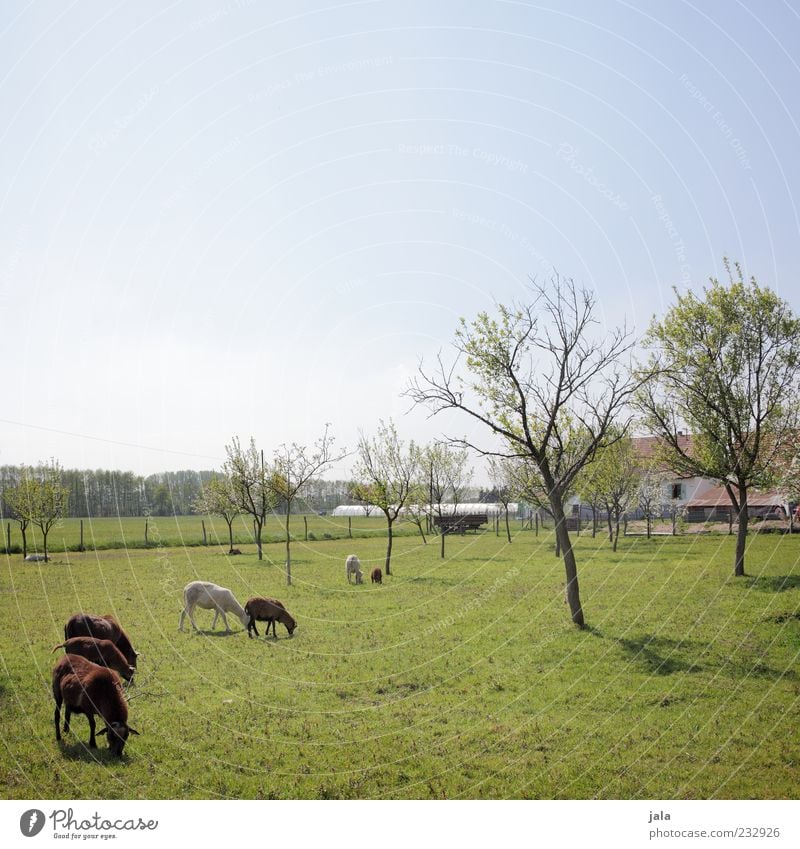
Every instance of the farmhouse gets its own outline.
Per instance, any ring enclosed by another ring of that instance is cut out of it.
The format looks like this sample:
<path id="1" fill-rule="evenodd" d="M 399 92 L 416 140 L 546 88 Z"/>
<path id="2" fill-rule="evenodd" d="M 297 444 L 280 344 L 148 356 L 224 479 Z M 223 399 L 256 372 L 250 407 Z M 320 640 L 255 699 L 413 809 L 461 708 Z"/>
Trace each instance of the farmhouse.
<path id="1" fill-rule="evenodd" d="M 680 511 L 688 522 L 720 522 L 735 519 L 729 495 L 717 480 L 695 476 L 687 476 L 676 473 L 666 465 L 657 463 L 659 438 L 654 436 L 631 437 L 633 448 L 644 466 L 654 464 L 661 477 L 661 495 L 662 513 L 665 517 L 670 511 Z M 761 491 L 753 489 L 748 491 L 748 514 L 751 518 L 778 519 L 786 518 L 795 505 L 790 504 L 786 495 L 776 490 Z M 582 522 L 591 518 L 589 505 L 582 504 L 577 496 L 572 496 L 567 503 L 567 512 L 575 523 L 579 515 Z M 682 449 L 691 452 L 692 438 L 690 434 L 679 433 L 678 440 Z M 638 514 L 635 508 L 628 512 L 629 518 L 637 518 Z"/>

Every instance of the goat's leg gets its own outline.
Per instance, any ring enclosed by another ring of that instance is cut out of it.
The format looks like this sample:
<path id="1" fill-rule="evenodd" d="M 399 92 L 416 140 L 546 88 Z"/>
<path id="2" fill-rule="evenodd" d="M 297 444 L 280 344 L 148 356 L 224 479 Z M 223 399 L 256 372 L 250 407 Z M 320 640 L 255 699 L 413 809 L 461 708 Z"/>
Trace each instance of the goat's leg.
<path id="1" fill-rule="evenodd" d="M 184 619 L 185 621 L 186 614 L 186 610 L 185 608 L 181 611 L 178 630 L 183 632 Z"/>
<path id="2" fill-rule="evenodd" d="M 214 613 L 214 617 L 212 623 L 212 630 L 216 628 L 216 624 L 219 616 L 219 609 L 215 608 Z"/>
<path id="3" fill-rule="evenodd" d="M 199 630 L 193 618 L 194 607 L 189 605 L 186 609 L 187 614 L 193 627 L 194 631 L 198 631 Z"/>
<path id="4" fill-rule="evenodd" d="M 65 709 L 65 719 L 63 729 L 64 733 L 68 733 L 70 729 L 70 724 L 72 712 L 68 704 Z"/>
<path id="5" fill-rule="evenodd" d="M 95 727 L 96 729 L 94 714 L 90 713 L 87 713 L 87 717 L 89 722 L 90 729 L 90 733 L 89 748 L 97 748 L 95 736 Z"/>
<path id="6" fill-rule="evenodd" d="M 224 610 L 220 609 L 219 612 L 222 618 L 225 628 L 226 633 L 231 633 L 231 630 L 228 623 Z"/>
<path id="7" fill-rule="evenodd" d="M 61 704 L 60 702 L 56 702 L 54 713 L 55 736 L 57 741 L 61 741 L 60 722 L 60 710 Z"/>

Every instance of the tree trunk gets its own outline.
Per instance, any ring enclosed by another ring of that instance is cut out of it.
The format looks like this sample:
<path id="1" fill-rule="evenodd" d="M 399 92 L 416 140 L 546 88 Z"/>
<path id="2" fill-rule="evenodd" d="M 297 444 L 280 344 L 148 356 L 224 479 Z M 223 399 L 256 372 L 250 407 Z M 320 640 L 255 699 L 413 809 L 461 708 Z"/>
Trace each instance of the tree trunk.
<path id="1" fill-rule="evenodd" d="M 260 562 L 263 558 L 262 545 L 262 523 L 258 519 L 254 519 L 254 526 L 256 534 L 256 540 L 258 555 L 258 559 Z"/>
<path id="2" fill-rule="evenodd" d="M 304 540 L 308 542 L 308 533 L 307 518 L 304 514 L 303 518 L 304 524 Z"/>
<path id="3" fill-rule="evenodd" d="M 443 526 L 440 530 L 441 543 L 440 550 L 440 558 L 443 559 L 445 558 L 445 539 L 446 533 Z"/>
<path id="4" fill-rule="evenodd" d="M 612 523 L 612 511 L 611 507 L 608 503 L 606 506 L 607 517 L 608 531 L 609 542 L 612 543 L 614 542 L 614 531 Z M 617 514 L 617 528 L 619 524 L 619 517 Z"/>
<path id="5" fill-rule="evenodd" d="M 229 553 L 233 551 L 233 534 L 232 529 L 233 519 L 228 520 L 226 519 L 228 525 L 229 531 Z"/>
<path id="6" fill-rule="evenodd" d="M 646 525 L 647 539 L 651 539 L 651 519 L 649 515 L 646 518 Z"/>
<path id="7" fill-rule="evenodd" d="M 352 517 L 348 516 L 348 536 L 351 540 L 352 538 L 352 525 L 351 523 Z"/>
<path id="8" fill-rule="evenodd" d="M 417 524 L 419 530 L 423 541 L 423 543 L 427 545 L 427 541 L 423 528 L 423 523 L 421 519 Z"/>
<path id="9" fill-rule="evenodd" d="M 393 524 L 392 520 L 388 520 L 388 533 L 387 548 L 385 562 L 385 575 L 391 575 L 390 565 L 393 539 Z"/>
<path id="10" fill-rule="evenodd" d="M 22 545 L 22 554 L 24 560 L 27 556 L 27 547 L 26 528 L 21 525 Z"/>
<path id="11" fill-rule="evenodd" d="M 45 562 L 48 562 L 47 538 L 48 531 L 42 528 L 43 541 L 43 551 Z"/>
<path id="12" fill-rule="evenodd" d="M 585 624 L 584 617 L 580 600 L 576 561 L 570 540 L 563 509 L 555 498 L 552 503 L 552 507 L 555 524 L 556 533 L 560 549 L 563 555 L 566 577 L 566 594 L 573 623 L 582 628 Z"/>
<path id="13" fill-rule="evenodd" d="M 740 495 L 739 500 L 738 526 L 736 543 L 735 572 L 736 576 L 745 576 L 745 549 L 748 530 L 748 510 L 747 491 L 746 486 L 739 485 L 739 491 Z"/>
<path id="14" fill-rule="evenodd" d="M 285 536 L 286 558 L 286 563 L 287 585 L 291 586 L 292 582 L 291 577 L 291 563 L 290 540 L 290 529 L 289 525 L 290 519 L 290 502 L 287 498 L 285 520 Z"/>
<path id="15" fill-rule="evenodd" d="M 615 552 L 617 551 L 617 547 L 619 535 L 620 527 L 620 519 L 617 514 L 615 524 L 615 531 L 612 535 L 612 551 Z"/>
<path id="16" fill-rule="evenodd" d="M 596 506 L 592 504 L 592 538 L 594 539 L 596 536 L 598 523 L 597 520 L 597 513 Z"/>
<path id="17" fill-rule="evenodd" d="M 505 520 L 507 535 L 508 542 L 511 544 L 512 540 L 510 532 L 509 517 L 509 512 L 506 506 L 505 515 Z"/>

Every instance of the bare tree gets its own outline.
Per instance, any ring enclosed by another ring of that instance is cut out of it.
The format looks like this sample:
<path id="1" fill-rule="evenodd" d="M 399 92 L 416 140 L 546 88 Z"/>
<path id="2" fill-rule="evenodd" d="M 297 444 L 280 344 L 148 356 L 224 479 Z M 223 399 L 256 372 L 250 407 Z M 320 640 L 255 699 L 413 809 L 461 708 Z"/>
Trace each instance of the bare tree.
<path id="1" fill-rule="evenodd" d="M 420 459 L 421 454 L 418 450 L 417 459 L 417 466 L 418 472 L 411 488 L 404 513 L 405 517 L 418 528 L 424 544 L 427 545 L 427 540 L 423 526 L 429 520 L 430 508 L 428 501 L 428 482 L 420 477 L 419 470 L 425 468 Z"/>
<path id="2" fill-rule="evenodd" d="M 489 477 L 499 502 L 503 505 L 508 544 L 512 542 L 509 520 L 509 505 L 514 496 L 514 483 L 515 479 L 513 461 L 497 457 L 490 457 L 488 465 Z"/>
<path id="3" fill-rule="evenodd" d="M 554 521 L 566 572 L 567 595 L 573 622 L 582 628 L 584 615 L 580 599 L 576 559 L 566 526 L 564 503 L 581 468 L 592 459 L 598 449 L 618 438 L 612 426 L 636 387 L 636 381 L 619 361 L 633 344 L 625 329 L 608 331 L 603 342 L 590 338 L 594 324 L 595 297 L 569 280 L 556 277 L 547 285 L 533 284 L 533 300 L 528 305 L 498 306 L 496 318 L 482 312 L 470 325 L 463 320 L 454 342 L 459 355 L 451 366 L 445 364 L 440 354 L 436 370 L 430 373 L 422 366 L 406 393 L 417 403 L 426 405 L 434 413 L 457 408 L 501 438 L 505 446 L 493 449 L 458 438 L 450 441 L 483 454 L 516 457 L 533 462 L 540 473 Z M 459 376 L 457 368 L 462 358 L 473 379 L 469 382 Z"/>
<path id="4" fill-rule="evenodd" d="M 327 468 L 347 456 L 347 452 L 333 453 L 334 438 L 329 434 L 329 425 L 326 423 L 323 435 L 315 444 L 312 450 L 294 443 L 290 445 L 282 445 L 274 454 L 270 483 L 275 497 L 284 506 L 285 526 L 286 568 L 287 584 L 291 586 L 291 537 L 289 523 L 292 505 L 297 498 L 302 496 L 307 487 Z"/>
<path id="5" fill-rule="evenodd" d="M 237 516 L 241 515 L 242 511 L 238 505 L 231 483 L 227 478 L 214 475 L 203 487 L 200 494 L 192 504 L 193 511 L 198 514 L 221 516 L 226 522 L 229 533 L 229 552 L 232 552 L 234 543 L 232 526 Z"/>
<path id="6" fill-rule="evenodd" d="M 734 575 L 745 575 L 745 548 L 748 525 L 748 494 L 751 488 L 773 484 L 790 446 L 796 443 L 800 414 L 796 385 L 800 374 L 800 319 L 794 315 L 788 303 L 769 289 L 760 287 L 754 277 L 746 282 L 740 267 L 724 261 L 729 278 L 727 286 L 712 278 L 702 297 L 675 292 L 677 302 L 661 321 L 653 320 L 646 340 L 653 351 L 644 376 L 650 376 L 637 397 L 647 427 L 660 438 L 661 461 L 676 474 L 714 478 L 724 485 L 738 519 Z M 688 441 L 682 434 L 687 427 L 692 436 Z"/>
<path id="7" fill-rule="evenodd" d="M 445 515 L 457 516 L 458 504 L 470 482 L 472 475 L 472 469 L 468 467 L 468 451 L 464 449 L 456 449 L 444 443 L 438 442 L 426 447 L 422 453 L 421 458 L 428 480 L 430 509 L 438 517 L 441 542 L 440 549 L 440 557 L 445 558 L 446 521 L 443 521 Z M 452 499 L 452 514 L 443 506 L 448 503 L 448 499 Z"/>
<path id="8" fill-rule="evenodd" d="M 380 422 L 377 435 L 370 439 L 362 433 L 358 445 L 358 458 L 355 470 L 355 477 L 359 481 L 354 488 L 354 493 L 359 500 L 375 506 L 383 512 L 387 520 L 388 536 L 385 564 L 385 574 L 391 575 L 391 557 L 393 541 L 393 525 L 413 491 L 413 482 L 417 473 L 418 451 L 413 442 L 407 447 L 398 437 L 394 423 L 390 419 L 388 423 Z"/>
<path id="9" fill-rule="evenodd" d="M 231 445 L 226 445 L 227 460 L 224 465 L 224 472 L 230 482 L 234 502 L 241 511 L 252 516 L 253 520 L 259 561 L 263 559 L 262 542 L 262 533 L 267 514 L 272 511 L 275 504 L 275 497 L 271 470 L 265 465 L 263 452 L 257 449 L 255 441 L 251 436 L 250 445 L 244 450 L 241 446 L 238 437 L 233 437 Z"/>

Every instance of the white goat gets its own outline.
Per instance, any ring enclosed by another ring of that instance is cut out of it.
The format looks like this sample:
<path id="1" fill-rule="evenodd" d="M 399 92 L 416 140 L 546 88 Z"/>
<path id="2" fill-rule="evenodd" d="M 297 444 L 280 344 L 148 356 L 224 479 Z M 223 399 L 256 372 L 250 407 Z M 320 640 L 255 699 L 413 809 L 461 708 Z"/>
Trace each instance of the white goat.
<path id="1" fill-rule="evenodd" d="M 211 628 L 215 628 L 218 618 L 221 614 L 225 626 L 226 632 L 231 633 L 225 613 L 234 613 L 240 620 L 244 627 L 248 626 L 249 618 L 234 596 L 231 590 L 209 582 L 193 581 L 186 585 L 184 589 L 184 608 L 180 614 L 179 631 L 183 630 L 184 618 L 187 614 L 194 629 L 198 630 L 192 615 L 195 607 L 199 607 L 203 609 L 213 609 L 215 613 Z"/>
<path id="2" fill-rule="evenodd" d="M 354 575 L 356 580 L 356 584 L 362 584 L 362 573 L 358 556 L 350 554 L 346 559 L 346 575 L 348 583 L 351 583 L 351 575 Z"/>

